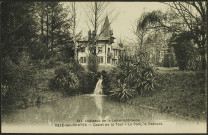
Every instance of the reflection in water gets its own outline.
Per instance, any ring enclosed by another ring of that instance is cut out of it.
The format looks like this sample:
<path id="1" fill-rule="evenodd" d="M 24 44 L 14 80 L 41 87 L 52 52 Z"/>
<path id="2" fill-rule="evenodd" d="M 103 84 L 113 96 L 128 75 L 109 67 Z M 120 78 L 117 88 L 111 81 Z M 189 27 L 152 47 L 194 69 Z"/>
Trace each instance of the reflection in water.
<path id="1" fill-rule="evenodd" d="M 97 107 L 100 118 L 98 119 L 102 119 L 102 103 L 103 97 L 101 96 L 94 96 L 96 107 Z"/>
<path id="2" fill-rule="evenodd" d="M 88 120 L 109 119 L 113 120 L 120 119 L 138 119 L 144 122 L 153 121 L 159 121 L 163 120 L 170 121 L 176 121 L 176 118 L 160 113 L 155 110 L 148 109 L 116 102 L 106 99 L 106 96 L 98 95 L 97 96 L 93 95 L 84 95 L 65 98 L 59 100 L 44 104 L 40 105 L 40 107 L 29 107 L 25 109 L 21 109 L 13 111 L 14 112 L 2 114 L 2 125 L 25 125 L 23 124 L 32 125 L 52 125 L 58 123 L 75 123 L 79 120 L 83 120 L 88 119 Z M 177 121 L 183 121 L 185 120 L 177 119 Z"/>

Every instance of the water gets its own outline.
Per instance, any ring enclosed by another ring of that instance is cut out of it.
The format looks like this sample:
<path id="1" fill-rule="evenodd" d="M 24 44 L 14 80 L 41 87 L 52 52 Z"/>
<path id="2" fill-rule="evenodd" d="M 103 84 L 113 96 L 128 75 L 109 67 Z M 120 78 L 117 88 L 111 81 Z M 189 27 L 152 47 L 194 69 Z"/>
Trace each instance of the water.
<path id="1" fill-rule="evenodd" d="M 176 129 L 178 133 L 199 132 L 206 132 L 206 124 L 204 123 L 200 124 L 194 121 L 188 121 L 181 118 L 178 118 L 158 112 L 157 110 L 136 106 L 131 105 L 117 102 L 111 100 L 106 96 L 102 94 L 102 76 L 98 81 L 95 89 L 94 94 L 89 94 L 70 97 L 59 99 L 59 100 L 46 103 L 39 106 L 31 107 L 24 109 L 20 109 L 9 112 L 2 112 L 2 132 L 28 132 L 57 133 L 71 133 L 75 132 L 82 133 L 89 133 L 89 128 L 91 133 L 111 133 L 115 132 L 122 133 L 126 132 L 129 133 L 154 133 L 156 132 L 161 133 L 170 132 L 175 133 Z M 87 128 L 83 127 L 62 127 L 57 128 L 54 124 L 72 124 L 81 123 L 81 124 L 86 123 L 91 124 Z M 97 124 L 103 124 L 102 121 L 106 120 L 109 124 L 114 123 L 123 125 L 109 127 L 101 126 L 97 126 Z M 149 123 L 154 123 L 154 122 L 164 124 L 161 126 L 149 125 Z M 138 122 L 117 122 L 119 121 L 128 120 L 135 120 Z M 94 120 L 99 122 L 88 122 Z M 148 126 L 144 126 L 146 122 Z M 138 124 L 140 125 L 133 125 Z"/>
<path id="2" fill-rule="evenodd" d="M 94 92 L 95 95 L 103 94 L 102 89 L 102 81 L 103 81 L 102 77 L 100 78 L 99 79 L 96 85 Z"/>
<path id="3" fill-rule="evenodd" d="M 87 120 L 112 120 L 112 121 L 128 119 L 135 119 L 139 120 L 144 123 L 153 122 L 162 122 L 176 124 L 180 125 L 177 131 L 180 131 L 180 127 L 185 123 L 185 125 L 190 122 L 185 120 L 176 118 L 168 115 L 159 113 L 158 111 L 141 107 L 126 104 L 112 101 L 107 98 L 107 96 L 99 95 L 89 94 L 87 95 L 83 95 L 65 98 L 55 101 L 50 102 L 43 104 L 38 107 L 29 107 L 25 109 L 19 109 L 11 112 L 7 112 L 2 114 L 2 131 L 11 131 L 12 127 L 14 127 L 13 131 L 20 132 L 28 132 L 24 130 L 29 130 L 29 128 L 18 128 L 23 127 L 31 126 L 34 128 L 41 128 L 37 130 L 31 130 L 34 132 L 59 132 L 57 131 L 63 132 L 65 128 L 56 129 L 54 125 L 63 123 L 64 124 L 72 123 L 76 123 L 80 120 L 84 121 Z M 73 128 L 69 130 L 69 126 L 65 132 L 71 132 Z M 81 132 L 88 131 L 83 129 L 84 130 L 76 130 Z M 98 132 L 103 130 L 93 130 L 93 132 Z M 140 128 L 134 128 L 133 129 L 140 130 Z M 183 127 L 182 131 L 186 131 Z M 109 128 L 108 132 L 112 131 Z M 167 127 L 174 127 L 172 125 Z M 196 126 L 196 122 L 191 122 L 194 123 Z M 201 129 L 204 126 L 200 126 Z M 189 125 L 187 128 L 191 127 Z M 95 127 L 96 129 L 100 127 Z M 114 128 L 119 128 L 118 126 Z M 131 132 L 135 130 L 128 131 Z M 43 128 L 48 127 L 50 128 Z M 103 131 L 106 132 L 106 130 Z"/>

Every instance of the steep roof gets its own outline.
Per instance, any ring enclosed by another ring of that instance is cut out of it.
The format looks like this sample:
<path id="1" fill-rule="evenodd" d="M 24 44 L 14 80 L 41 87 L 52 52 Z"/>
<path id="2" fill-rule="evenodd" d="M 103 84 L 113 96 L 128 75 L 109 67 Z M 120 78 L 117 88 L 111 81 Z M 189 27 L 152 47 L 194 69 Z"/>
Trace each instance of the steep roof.
<path id="1" fill-rule="evenodd" d="M 101 32 L 100 38 L 101 37 L 109 38 L 111 33 L 111 29 L 110 24 L 108 17 L 109 16 L 106 16 L 105 21 L 100 32 Z"/>
<path id="2" fill-rule="evenodd" d="M 112 29 L 111 31 L 110 23 L 107 15 L 105 19 L 105 20 L 100 32 L 101 33 L 98 39 L 98 41 L 105 41 L 108 40 L 106 41 L 110 40 L 111 34 L 113 34 Z M 80 40 L 77 42 L 87 42 L 88 41 L 88 37 L 85 37 Z M 89 37 L 89 32 L 88 35 Z M 90 33 L 91 35 L 91 32 Z"/>

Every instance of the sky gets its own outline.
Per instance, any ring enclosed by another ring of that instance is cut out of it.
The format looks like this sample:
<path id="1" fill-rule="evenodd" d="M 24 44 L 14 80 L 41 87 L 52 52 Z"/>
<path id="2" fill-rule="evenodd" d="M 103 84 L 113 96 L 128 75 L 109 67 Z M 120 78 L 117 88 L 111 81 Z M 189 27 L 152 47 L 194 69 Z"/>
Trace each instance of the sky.
<path id="1" fill-rule="evenodd" d="M 118 15 L 116 19 L 112 22 L 111 27 L 112 30 L 113 28 L 114 37 L 116 37 L 117 41 L 121 38 L 123 40 L 124 40 L 135 37 L 132 31 L 132 27 L 135 22 L 141 15 L 144 11 L 147 12 L 155 10 L 160 10 L 165 12 L 168 8 L 168 6 L 163 3 L 157 2 L 109 2 L 108 8 L 107 9 L 103 14 L 105 17 L 108 13 L 108 11 L 114 10 L 112 14 L 112 16 L 116 15 L 117 14 Z M 87 25 L 88 19 L 86 13 L 87 12 L 89 12 L 86 9 L 86 4 L 89 2 L 77 2 L 77 9 L 78 14 L 77 18 L 79 23 L 78 22 L 77 30 L 78 32 L 81 31 L 83 36 L 87 36 L 88 30 L 89 32 L 89 28 Z M 108 19 L 111 21 L 111 18 Z"/>

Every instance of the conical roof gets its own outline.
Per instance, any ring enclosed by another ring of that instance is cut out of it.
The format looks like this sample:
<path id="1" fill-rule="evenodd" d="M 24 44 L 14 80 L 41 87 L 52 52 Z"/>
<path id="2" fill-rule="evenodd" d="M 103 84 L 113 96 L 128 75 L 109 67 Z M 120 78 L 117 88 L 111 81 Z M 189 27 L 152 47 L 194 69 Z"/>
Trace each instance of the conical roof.
<path id="1" fill-rule="evenodd" d="M 108 17 L 109 16 L 106 16 L 105 21 L 102 28 L 100 32 L 101 32 L 101 37 L 110 37 L 111 30 L 110 23 Z"/>

